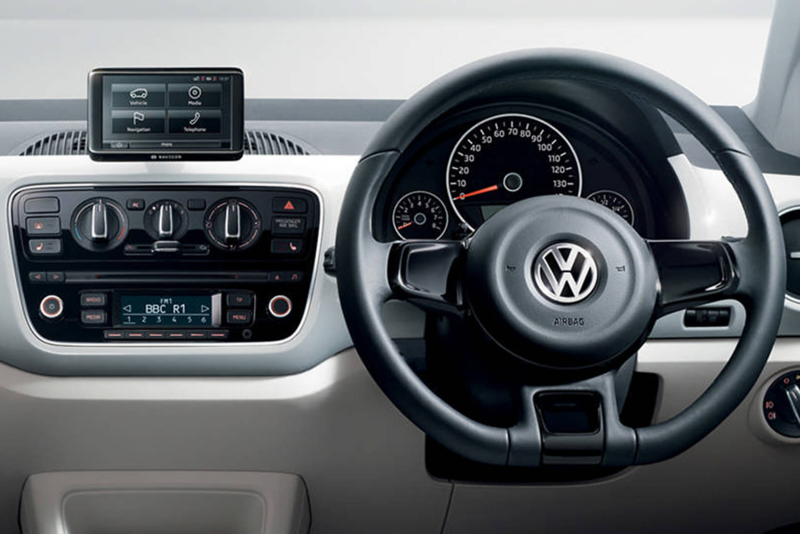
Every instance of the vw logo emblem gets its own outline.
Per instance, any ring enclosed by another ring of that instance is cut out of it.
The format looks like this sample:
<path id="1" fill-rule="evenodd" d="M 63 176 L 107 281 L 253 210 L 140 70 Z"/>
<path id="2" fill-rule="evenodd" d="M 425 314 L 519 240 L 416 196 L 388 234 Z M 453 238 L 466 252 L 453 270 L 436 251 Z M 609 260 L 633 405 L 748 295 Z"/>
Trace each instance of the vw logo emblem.
<path id="1" fill-rule="evenodd" d="M 542 294 L 551 300 L 560 304 L 572 304 L 580 302 L 589 297 L 597 286 L 598 278 L 597 264 L 589 251 L 574 243 L 556 243 L 545 248 L 536 259 L 533 266 L 533 274 L 536 287 Z"/>

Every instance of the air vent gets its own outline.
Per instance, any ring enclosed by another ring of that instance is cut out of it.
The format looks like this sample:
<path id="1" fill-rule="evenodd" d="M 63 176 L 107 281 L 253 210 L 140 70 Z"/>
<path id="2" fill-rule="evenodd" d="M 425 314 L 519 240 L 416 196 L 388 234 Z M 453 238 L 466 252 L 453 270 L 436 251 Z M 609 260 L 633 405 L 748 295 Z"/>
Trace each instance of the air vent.
<path id="1" fill-rule="evenodd" d="M 303 146 L 298 142 L 289 139 L 285 137 L 268 132 L 257 130 L 247 130 L 245 133 L 245 138 L 244 142 L 246 154 L 263 155 L 310 155 L 313 153 L 311 149 Z"/>
<path id="2" fill-rule="evenodd" d="M 86 155 L 87 136 L 85 131 L 81 130 L 54 133 L 37 139 L 25 147 L 18 155 L 23 156 L 76 155 Z M 311 155 L 316 152 L 309 147 L 302 144 L 298 141 L 276 134 L 259 130 L 246 130 L 244 142 L 245 154 L 252 155 Z"/>
<path id="3" fill-rule="evenodd" d="M 784 211 L 780 214 L 787 259 L 787 291 L 790 298 L 796 302 L 800 300 L 800 255 L 800 207 L 794 207 Z"/>
<path id="4" fill-rule="evenodd" d="M 85 155 L 87 152 L 87 139 L 86 132 L 81 130 L 76 130 L 72 131 L 60 132 L 39 138 L 27 146 L 24 150 L 19 153 L 20 156 L 37 156 L 60 155 Z"/>

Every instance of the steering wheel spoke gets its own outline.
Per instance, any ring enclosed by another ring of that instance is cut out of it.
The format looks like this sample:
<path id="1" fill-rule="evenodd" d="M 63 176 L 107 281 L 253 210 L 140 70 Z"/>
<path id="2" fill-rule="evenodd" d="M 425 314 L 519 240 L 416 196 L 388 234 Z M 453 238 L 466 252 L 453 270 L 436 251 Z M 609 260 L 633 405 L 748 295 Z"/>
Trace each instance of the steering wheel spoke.
<path id="1" fill-rule="evenodd" d="M 392 244 L 388 264 L 388 275 L 393 297 L 408 301 L 424 309 L 431 309 L 439 311 L 456 311 L 462 304 L 461 284 L 462 262 L 465 247 L 462 241 L 401 241 Z"/>
<path id="2" fill-rule="evenodd" d="M 526 386 L 522 388 L 522 418 L 518 424 L 509 429 L 510 443 L 508 465 L 578 466 L 615 467 L 632 465 L 636 452 L 636 436 L 634 430 L 625 426 L 620 419 L 620 411 L 628 393 L 635 364 L 635 356 L 631 358 L 619 368 L 589 379 L 561 386 Z"/>
<path id="3" fill-rule="evenodd" d="M 662 316 L 683 309 L 739 296 L 742 289 L 740 285 L 741 276 L 736 248 L 737 241 L 648 240 L 648 244 L 656 261 L 660 285 L 660 296 L 658 306 L 658 315 Z"/>

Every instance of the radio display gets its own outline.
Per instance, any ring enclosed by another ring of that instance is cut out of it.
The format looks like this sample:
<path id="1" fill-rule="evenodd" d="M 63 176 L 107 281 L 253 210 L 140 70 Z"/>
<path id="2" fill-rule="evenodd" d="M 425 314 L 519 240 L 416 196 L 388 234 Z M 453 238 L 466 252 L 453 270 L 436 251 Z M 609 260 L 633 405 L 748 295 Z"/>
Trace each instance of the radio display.
<path id="1" fill-rule="evenodd" d="M 165 70 L 161 69 L 96 69 L 89 74 L 89 154 L 95 160 L 130 160 L 239 159 L 243 153 L 243 72 L 238 69 Z"/>
<path id="2" fill-rule="evenodd" d="M 119 300 L 120 322 L 121 326 L 163 328 L 191 328 L 219 326 L 219 298 L 215 299 L 218 295 L 121 295 Z"/>

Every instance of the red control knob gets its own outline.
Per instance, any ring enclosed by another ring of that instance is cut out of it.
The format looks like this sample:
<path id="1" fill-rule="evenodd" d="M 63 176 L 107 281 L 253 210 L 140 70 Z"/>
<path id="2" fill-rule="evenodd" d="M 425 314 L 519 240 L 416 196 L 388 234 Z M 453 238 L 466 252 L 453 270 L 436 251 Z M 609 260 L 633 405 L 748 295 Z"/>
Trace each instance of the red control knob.
<path id="1" fill-rule="evenodd" d="M 269 301 L 268 310 L 271 315 L 276 318 L 282 318 L 288 316 L 292 310 L 292 303 L 290 299 L 282 294 L 274 297 Z"/>
<path id="2" fill-rule="evenodd" d="M 63 313 L 64 307 L 62 299 L 55 295 L 47 295 L 40 303 L 39 312 L 45 319 L 54 320 L 60 318 Z"/>

